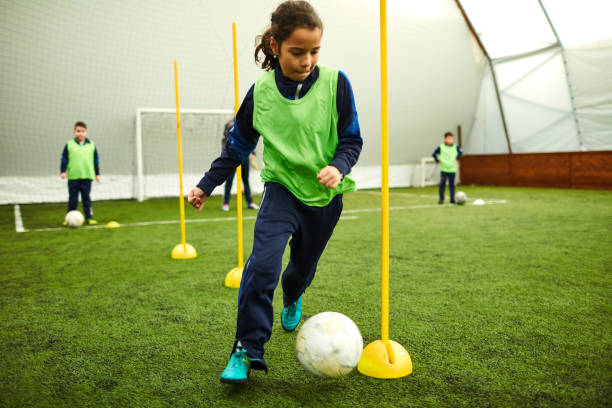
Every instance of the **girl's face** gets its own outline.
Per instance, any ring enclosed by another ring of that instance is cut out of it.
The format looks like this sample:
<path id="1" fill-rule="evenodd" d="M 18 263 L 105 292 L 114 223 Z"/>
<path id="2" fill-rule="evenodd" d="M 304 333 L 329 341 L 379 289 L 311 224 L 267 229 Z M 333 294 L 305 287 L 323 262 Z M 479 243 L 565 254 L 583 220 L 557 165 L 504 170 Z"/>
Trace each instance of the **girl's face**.
<path id="1" fill-rule="evenodd" d="M 307 78 L 315 67 L 318 61 L 322 30 L 318 28 L 311 29 L 307 28 L 296 28 L 288 38 L 282 42 L 279 50 L 278 44 L 273 37 L 271 40 L 271 47 L 278 58 L 282 73 L 293 81 L 302 82 Z"/>

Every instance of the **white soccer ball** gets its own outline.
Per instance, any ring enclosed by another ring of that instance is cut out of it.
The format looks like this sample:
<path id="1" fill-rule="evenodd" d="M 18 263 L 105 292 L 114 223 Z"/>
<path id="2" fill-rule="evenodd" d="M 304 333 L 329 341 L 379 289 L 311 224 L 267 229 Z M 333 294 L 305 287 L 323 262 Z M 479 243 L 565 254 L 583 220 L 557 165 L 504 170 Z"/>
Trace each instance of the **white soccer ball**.
<path id="1" fill-rule="evenodd" d="M 363 340 L 358 328 L 352 320 L 343 314 L 334 312 L 322 312 L 308 319 L 302 326 L 297 337 L 296 347 L 298 360 L 309 371 L 318 376 L 335 378 L 349 373 L 359 362 L 363 348 Z"/>
<path id="2" fill-rule="evenodd" d="M 467 196 L 465 192 L 461 191 L 458 191 L 455 196 L 455 200 L 457 204 L 462 205 L 467 201 Z"/>
<path id="3" fill-rule="evenodd" d="M 84 220 L 84 216 L 83 215 L 80 211 L 76 210 L 72 210 L 67 213 L 65 217 L 65 221 L 68 227 L 75 228 L 79 227 L 83 224 Z"/>

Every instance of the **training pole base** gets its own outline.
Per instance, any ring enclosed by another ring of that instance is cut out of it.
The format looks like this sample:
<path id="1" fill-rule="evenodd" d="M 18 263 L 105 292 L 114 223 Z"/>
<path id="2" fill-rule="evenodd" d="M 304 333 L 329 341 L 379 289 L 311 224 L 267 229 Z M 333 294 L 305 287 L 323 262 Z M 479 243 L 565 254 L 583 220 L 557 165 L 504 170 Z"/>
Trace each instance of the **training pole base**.
<path id="1" fill-rule="evenodd" d="M 241 267 L 235 267 L 226 275 L 224 283 L 226 287 L 233 288 L 240 288 L 240 285 L 242 277 L 243 268 Z"/>
<path id="2" fill-rule="evenodd" d="M 412 374 L 412 362 L 409 354 L 400 344 L 388 339 L 388 346 L 391 347 L 393 356 L 393 364 L 390 361 L 387 345 L 381 340 L 376 340 L 365 347 L 357 367 L 359 372 L 364 375 L 371 377 L 384 379 L 399 378 Z"/>
<path id="3" fill-rule="evenodd" d="M 192 259 L 197 257 L 197 253 L 194 247 L 187 243 L 184 248 L 182 244 L 177 244 L 173 249 L 171 253 L 171 259 Z"/>

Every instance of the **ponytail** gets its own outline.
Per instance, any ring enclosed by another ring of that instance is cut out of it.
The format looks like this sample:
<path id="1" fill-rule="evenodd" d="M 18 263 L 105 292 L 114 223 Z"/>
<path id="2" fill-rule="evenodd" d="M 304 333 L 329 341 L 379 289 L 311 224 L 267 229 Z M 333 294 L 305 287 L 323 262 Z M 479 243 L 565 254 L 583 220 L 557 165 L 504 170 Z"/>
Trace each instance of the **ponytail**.
<path id="1" fill-rule="evenodd" d="M 273 51 L 271 45 L 270 41 L 272 37 L 272 29 L 270 26 L 263 34 L 256 37 L 255 60 L 256 64 L 262 66 L 260 67 L 266 71 L 268 71 L 274 68 L 276 64 L 276 56 Z M 259 54 L 261 51 L 263 54 L 263 63 L 260 58 Z"/>

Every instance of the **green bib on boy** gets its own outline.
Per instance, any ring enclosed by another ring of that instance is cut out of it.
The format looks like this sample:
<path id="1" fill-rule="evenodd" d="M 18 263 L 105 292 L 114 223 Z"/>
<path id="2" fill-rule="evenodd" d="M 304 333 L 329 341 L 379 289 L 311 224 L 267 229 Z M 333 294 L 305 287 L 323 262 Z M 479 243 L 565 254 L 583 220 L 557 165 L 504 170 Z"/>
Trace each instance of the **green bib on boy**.
<path id="1" fill-rule="evenodd" d="M 74 139 L 67 142 L 68 155 L 67 176 L 69 180 L 84 179 L 88 179 L 92 180 L 95 179 L 94 158 L 95 146 L 94 142 L 90 141 L 81 145 Z"/>
<path id="2" fill-rule="evenodd" d="M 458 154 L 457 148 L 454 144 L 449 146 L 444 143 L 440 145 L 440 152 L 439 159 L 441 164 L 440 168 L 442 172 L 451 173 L 455 173 L 457 170 L 457 165 L 456 161 Z"/>
<path id="3" fill-rule="evenodd" d="M 326 206 L 338 194 L 355 191 L 355 183 L 349 173 L 334 190 L 319 184 L 317 173 L 332 162 L 338 143 L 337 127 L 338 117 L 336 101 L 338 70 L 319 65 L 319 77 L 302 99 L 290 100 L 284 97 L 277 88 L 274 70 L 267 72 L 256 81 L 253 95 L 254 103 L 253 126 L 263 136 L 264 144 L 263 160 L 265 165 L 261 175 L 263 182 L 276 182 L 282 184 L 296 197 L 306 205 L 321 207 Z"/>

